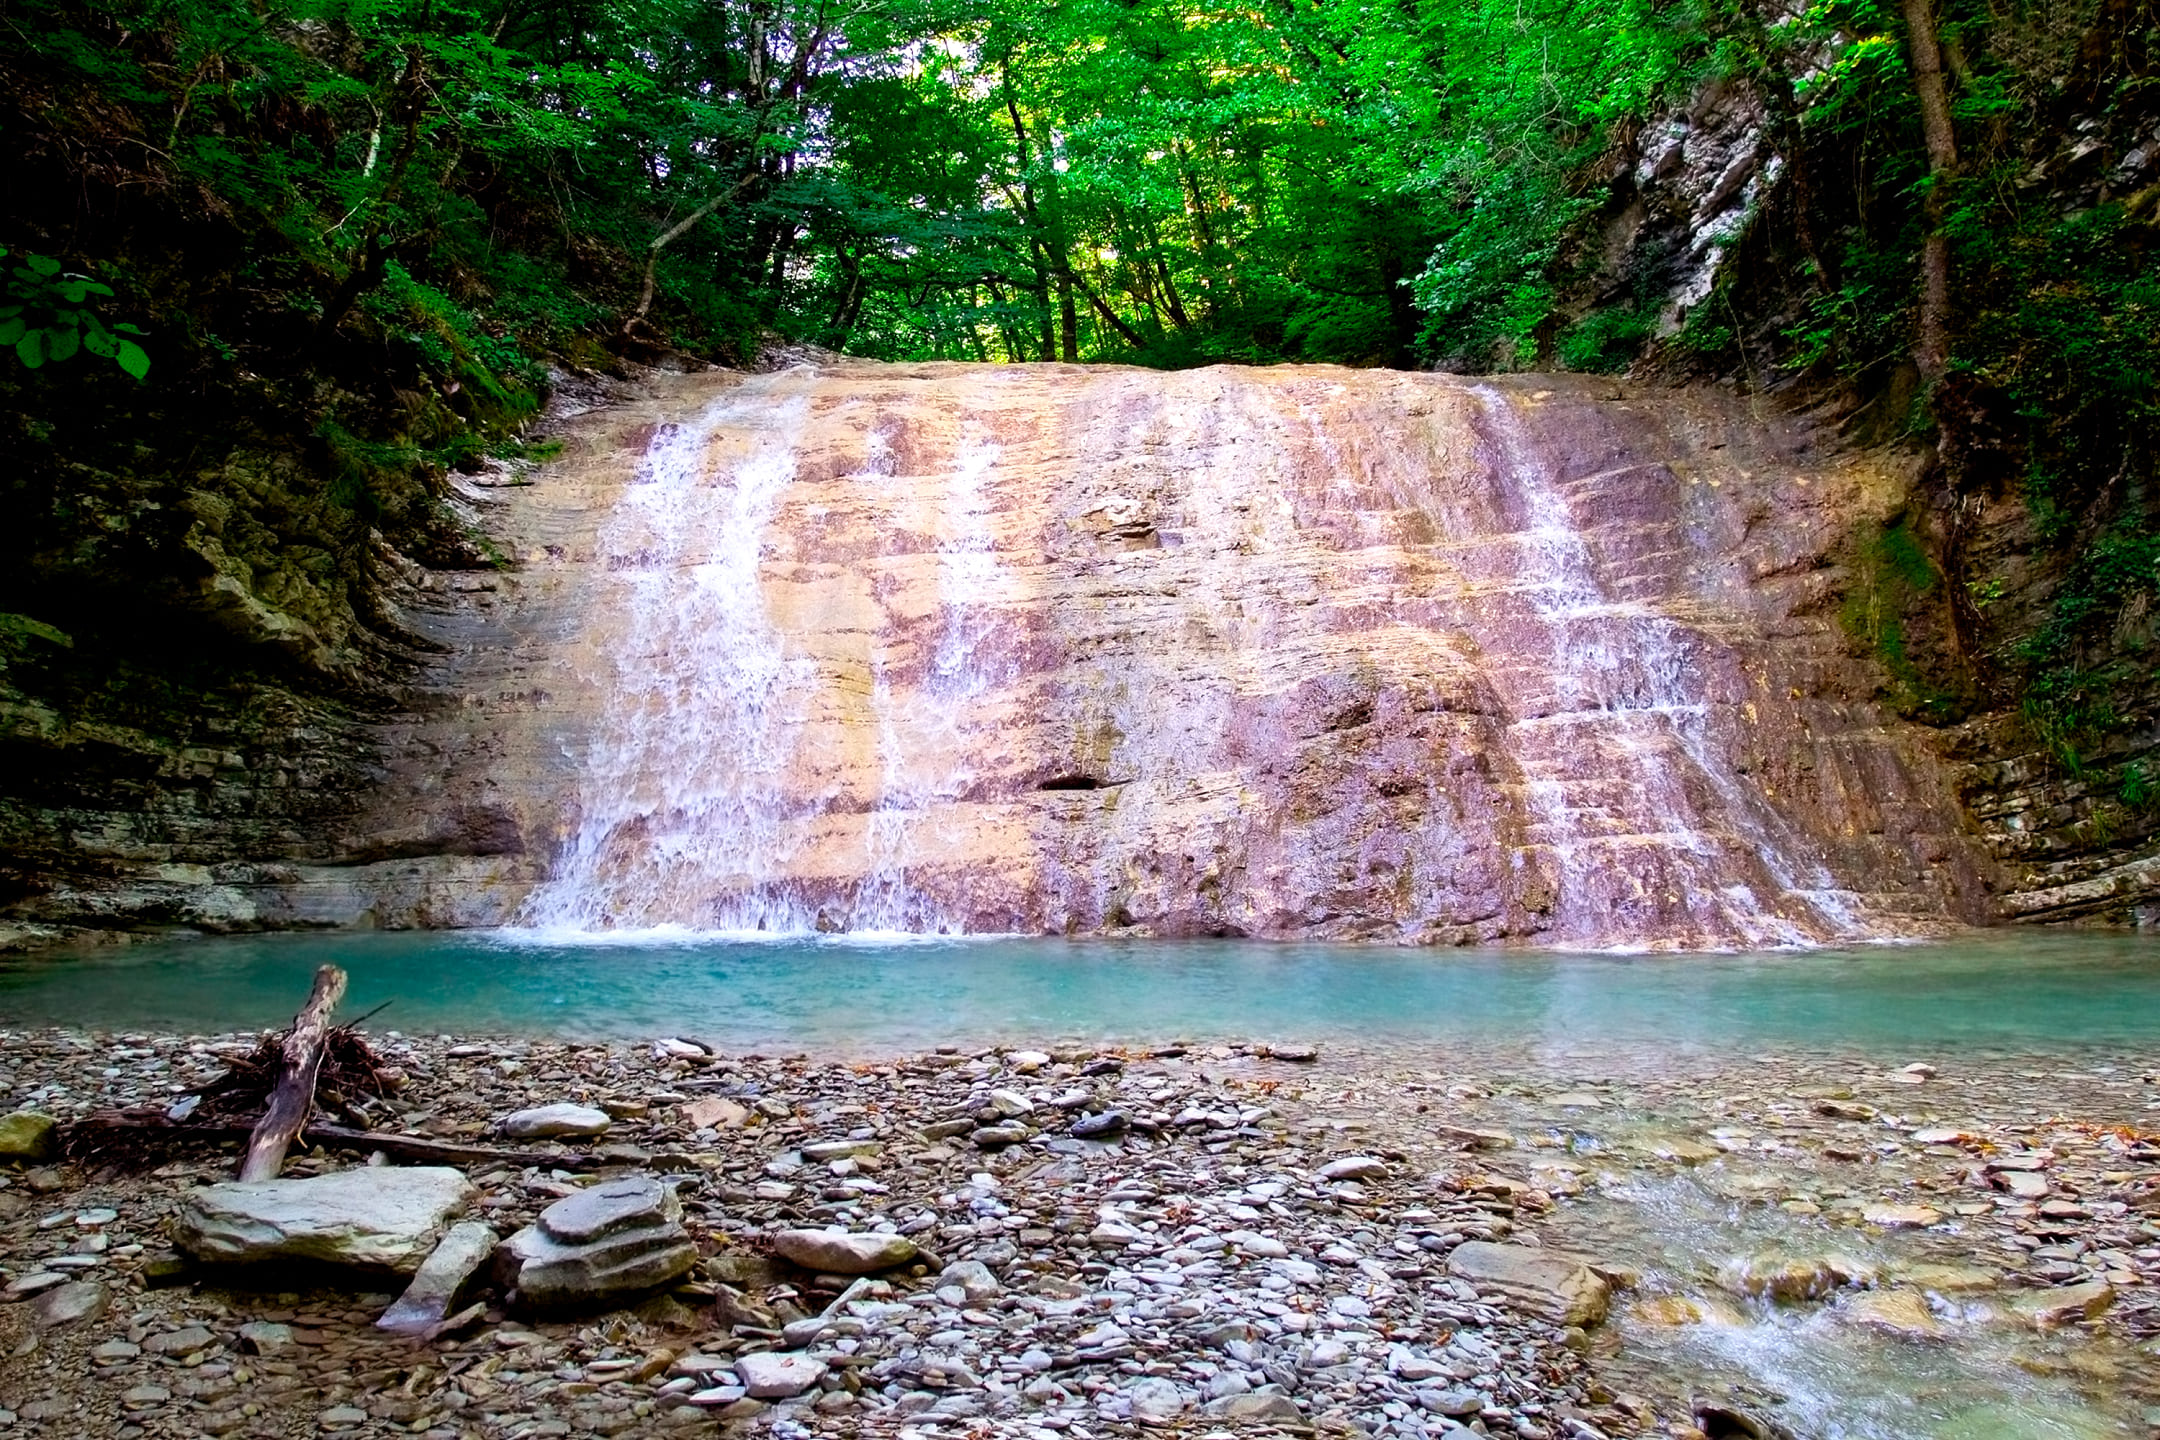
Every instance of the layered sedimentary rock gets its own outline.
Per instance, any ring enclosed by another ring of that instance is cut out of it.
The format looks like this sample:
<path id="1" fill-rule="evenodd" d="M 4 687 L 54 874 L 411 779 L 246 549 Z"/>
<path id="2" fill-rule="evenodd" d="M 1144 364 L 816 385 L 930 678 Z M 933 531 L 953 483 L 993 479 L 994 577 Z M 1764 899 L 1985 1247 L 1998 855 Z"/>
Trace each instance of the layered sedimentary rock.
<path id="1" fill-rule="evenodd" d="M 1901 477 L 1737 401 L 1584 379 L 1506 381 L 1310 368 L 1185 371 L 843 364 L 764 375 L 682 377 L 654 400 L 586 416 L 531 486 L 497 491 L 495 525 L 522 564 L 493 591 L 406 620 L 444 643 L 434 706 L 393 739 L 390 777 L 368 826 L 375 853 L 418 858 L 302 876 L 267 902 L 295 920 L 735 929 L 1101 932 L 1609 945 L 1755 945 L 1911 932 L 1985 914 L 1984 880 L 1920 732 L 1885 721 L 1834 620 L 1843 538 L 1902 501 Z"/>

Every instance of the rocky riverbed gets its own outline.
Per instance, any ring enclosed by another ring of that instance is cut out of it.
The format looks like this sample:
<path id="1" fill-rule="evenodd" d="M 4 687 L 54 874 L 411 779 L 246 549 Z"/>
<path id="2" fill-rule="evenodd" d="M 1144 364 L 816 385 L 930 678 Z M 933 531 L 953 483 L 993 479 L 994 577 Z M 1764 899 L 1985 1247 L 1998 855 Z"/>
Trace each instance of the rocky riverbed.
<path id="1" fill-rule="evenodd" d="M 517 1437 L 715 1433 L 1072 1436 L 1277 1430 L 1345 1435 L 2082 1437 L 2160 1432 L 2160 1074 L 2134 1056 L 1781 1057 L 1531 1048 L 1329 1051 L 1251 1045 L 1006 1049 L 847 1060 L 716 1054 L 693 1040 L 591 1045 L 373 1034 L 398 1088 L 358 1107 L 374 1130 L 519 1152 L 519 1160 L 370 1168 L 363 1152 L 295 1156 L 283 1212 L 236 1219 L 232 1145 L 137 1162 L 41 1158 L 37 1121 L 0 1121 L 0 1142 L 26 1152 L 0 1179 L 0 1426 L 8 1435 Z M 5 1107 L 68 1121 L 110 1106 L 184 1105 L 258 1038 L 40 1033 L 0 1034 Z M 233 1265 L 251 1244 L 313 1261 Z"/>

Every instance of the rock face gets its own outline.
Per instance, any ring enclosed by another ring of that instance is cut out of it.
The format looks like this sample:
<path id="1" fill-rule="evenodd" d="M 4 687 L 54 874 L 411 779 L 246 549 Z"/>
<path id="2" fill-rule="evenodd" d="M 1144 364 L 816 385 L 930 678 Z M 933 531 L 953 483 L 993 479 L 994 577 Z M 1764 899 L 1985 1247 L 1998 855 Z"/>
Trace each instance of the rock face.
<path id="1" fill-rule="evenodd" d="M 1449 1257 L 1449 1273 L 1472 1283 L 1481 1293 L 1494 1293 L 1517 1307 L 1558 1324 L 1587 1326 L 1599 1323 L 1608 1315 L 1611 1286 L 1593 1271 L 1572 1259 L 1556 1258 L 1526 1247 L 1471 1241 L 1458 1246 Z"/>
<path id="2" fill-rule="evenodd" d="M 758 376 L 684 376 L 662 397 L 581 421 L 569 459 L 492 500 L 496 530 L 526 564 L 473 611 L 431 617 L 446 658 L 428 683 L 447 698 L 390 743 L 392 780 L 369 827 L 386 853 L 416 854 L 461 816 L 487 815 L 506 835 L 484 875 L 461 859 L 417 864 L 388 891 L 366 875 L 284 891 L 291 919 L 392 918 L 462 874 L 458 923 L 1129 932 L 1581 945 L 1746 945 L 1924 930 L 1985 913 L 1983 874 L 1923 733 L 1871 708 L 1878 678 L 1834 620 L 1848 536 L 1902 504 L 1903 478 L 1813 432 L 1713 397 L 1568 376 L 1496 380 L 1311 368 L 1139 372 L 1102 368 L 847 364 Z"/>
<path id="3" fill-rule="evenodd" d="M 364 1167 L 310 1178 L 213 1185 L 188 1192 L 175 1223 L 174 1238 L 179 1247 L 199 1260 L 233 1263 L 300 1260 L 414 1271 L 442 1237 L 451 1217 L 464 1208 L 475 1192 L 461 1172 L 445 1167 Z"/>
<path id="4" fill-rule="evenodd" d="M 527 1306 L 552 1309 L 596 1305 L 662 1286 L 690 1272 L 698 1253 L 679 1223 L 682 1207 L 672 1188 L 651 1176 L 633 1176 L 600 1182 L 547 1208 L 536 1224 L 514 1234 L 498 1251 L 497 1276 Z"/>

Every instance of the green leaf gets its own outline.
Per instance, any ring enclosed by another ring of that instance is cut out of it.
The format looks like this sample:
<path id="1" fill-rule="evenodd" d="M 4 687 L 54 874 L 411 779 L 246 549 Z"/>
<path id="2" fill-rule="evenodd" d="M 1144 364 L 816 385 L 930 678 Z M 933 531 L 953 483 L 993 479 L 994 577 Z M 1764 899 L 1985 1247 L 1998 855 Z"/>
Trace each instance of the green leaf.
<path id="1" fill-rule="evenodd" d="M 69 327 L 48 329 L 45 333 L 49 358 L 56 362 L 65 361 L 73 357 L 81 345 L 78 329 Z"/>
<path id="2" fill-rule="evenodd" d="M 22 338 L 27 328 L 26 322 L 17 317 L 0 321 L 0 346 L 13 346 Z"/>
<path id="3" fill-rule="evenodd" d="M 61 262 L 54 258 L 40 255 L 30 255 L 26 257 L 26 265 L 39 277 L 49 277 L 60 272 L 62 268 Z"/>
<path id="4" fill-rule="evenodd" d="M 84 346 L 94 355 L 104 358 L 117 358 L 118 343 L 111 334 L 93 318 L 83 336 Z"/>
<path id="5" fill-rule="evenodd" d="M 123 322 L 115 324 L 110 328 L 117 333 L 139 335 L 146 333 L 138 327 L 130 323 Z"/>
<path id="6" fill-rule="evenodd" d="M 138 381 L 145 379 L 151 363 L 147 354 L 139 345 L 127 340 L 120 340 L 117 360 L 122 369 Z"/>
<path id="7" fill-rule="evenodd" d="M 32 329 L 20 337 L 15 347 L 18 358 L 27 368 L 36 369 L 42 365 L 44 360 L 43 344 L 44 340 L 44 331 L 37 329 Z"/>

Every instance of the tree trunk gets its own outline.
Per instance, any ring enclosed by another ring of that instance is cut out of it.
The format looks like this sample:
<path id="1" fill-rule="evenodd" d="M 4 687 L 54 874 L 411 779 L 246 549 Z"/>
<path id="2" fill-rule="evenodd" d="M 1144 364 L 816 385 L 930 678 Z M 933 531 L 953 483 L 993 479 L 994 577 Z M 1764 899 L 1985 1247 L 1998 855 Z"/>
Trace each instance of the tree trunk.
<path id="1" fill-rule="evenodd" d="M 1932 388 L 1944 377 L 1949 355 L 1949 248 L 1944 226 L 1948 200 L 1947 189 L 1957 170 L 1958 158 L 1943 73 L 1941 49 L 1930 0 L 1901 0 L 1908 33 L 1908 55 L 1921 115 L 1930 173 L 1924 204 L 1926 231 L 1922 253 L 1922 284 L 1914 360 L 1923 382 Z"/>
<path id="2" fill-rule="evenodd" d="M 275 1179 L 290 1147 L 305 1125 L 312 1108 L 332 1014 L 347 989 L 348 974 L 337 966 L 325 965 L 318 969 L 310 999 L 297 1016 L 283 1044 L 279 1074 L 265 1113 L 252 1132 L 237 1176 L 243 1183 Z"/>

